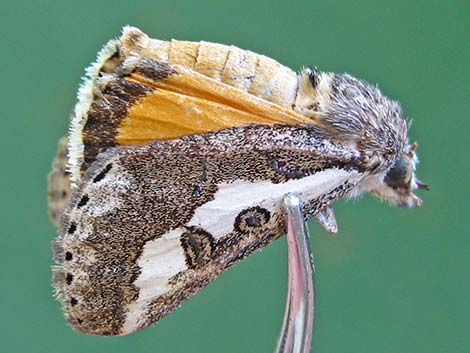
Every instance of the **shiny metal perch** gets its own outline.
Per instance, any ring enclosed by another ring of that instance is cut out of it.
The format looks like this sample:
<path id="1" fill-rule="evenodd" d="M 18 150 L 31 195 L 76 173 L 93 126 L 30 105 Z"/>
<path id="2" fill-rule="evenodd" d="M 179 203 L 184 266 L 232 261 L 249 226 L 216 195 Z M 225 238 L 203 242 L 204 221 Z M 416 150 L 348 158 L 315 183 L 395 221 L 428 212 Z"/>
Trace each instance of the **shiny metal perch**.
<path id="1" fill-rule="evenodd" d="M 312 343 L 314 316 L 314 274 L 313 257 L 310 248 L 309 236 L 299 198 L 293 194 L 288 193 L 283 200 L 283 205 L 286 216 L 289 265 L 288 292 L 284 320 L 276 352 L 279 353 L 303 353 L 310 352 Z"/>

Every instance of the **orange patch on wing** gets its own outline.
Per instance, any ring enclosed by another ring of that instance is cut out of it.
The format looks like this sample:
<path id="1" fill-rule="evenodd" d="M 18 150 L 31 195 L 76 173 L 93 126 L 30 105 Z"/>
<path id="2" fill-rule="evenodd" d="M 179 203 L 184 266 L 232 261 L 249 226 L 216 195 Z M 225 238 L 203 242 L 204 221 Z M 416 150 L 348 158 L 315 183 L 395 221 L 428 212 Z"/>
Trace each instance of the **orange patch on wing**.
<path id="1" fill-rule="evenodd" d="M 120 124 L 116 140 L 120 145 L 143 144 L 153 140 L 164 140 L 178 138 L 182 136 L 217 131 L 227 128 L 251 124 L 270 124 L 281 123 L 295 125 L 306 123 L 320 125 L 318 119 L 308 118 L 293 111 L 254 96 L 185 68 L 175 65 L 176 72 L 163 79 L 152 79 L 139 72 L 131 74 L 127 79 L 132 81 L 146 84 L 155 88 L 155 90 L 138 100 L 129 110 L 127 115 Z"/>

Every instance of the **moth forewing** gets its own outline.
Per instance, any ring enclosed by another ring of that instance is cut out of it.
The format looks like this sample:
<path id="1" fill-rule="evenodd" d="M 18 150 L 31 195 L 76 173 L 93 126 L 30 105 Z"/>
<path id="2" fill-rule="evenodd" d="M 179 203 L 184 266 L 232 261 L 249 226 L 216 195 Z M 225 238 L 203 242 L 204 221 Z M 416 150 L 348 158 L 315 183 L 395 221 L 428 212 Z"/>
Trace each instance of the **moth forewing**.
<path id="1" fill-rule="evenodd" d="M 57 278 L 75 278 L 75 273 L 81 273 L 75 282 L 54 284 L 65 294 L 64 306 L 73 326 L 80 331 L 98 334 L 125 334 L 147 326 L 172 310 L 232 265 L 283 234 L 284 226 L 280 205 L 283 195 L 290 191 L 298 193 L 304 202 L 307 213 L 314 215 L 353 188 L 363 176 L 361 157 L 356 151 L 318 140 L 315 129 L 303 127 L 251 125 L 200 135 L 194 135 L 166 142 L 162 141 L 148 145 L 114 148 L 100 155 L 86 173 L 61 221 L 60 238 L 63 245 L 60 251 L 69 252 L 69 259 L 62 261 L 64 275 Z"/>

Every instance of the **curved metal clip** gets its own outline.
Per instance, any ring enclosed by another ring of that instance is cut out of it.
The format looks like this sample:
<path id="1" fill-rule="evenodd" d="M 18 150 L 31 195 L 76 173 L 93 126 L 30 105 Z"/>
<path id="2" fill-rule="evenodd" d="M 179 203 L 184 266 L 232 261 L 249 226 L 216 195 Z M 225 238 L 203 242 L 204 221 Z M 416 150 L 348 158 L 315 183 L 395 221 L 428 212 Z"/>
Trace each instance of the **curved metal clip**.
<path id="1" fill-rule="evenodd" d="M 295 195 L 290 193 L 285 195 L 283 202 L 283 206 L 286 217 L 289 267 L 288 290 L 284 320 L 277 348 L 275 353 L 306 353 L 311 351 L 313 331 L 314 315 L 314 271 L 313 258 L 310 247 L 309 236 L 301 206 L 300 199 Z"/>

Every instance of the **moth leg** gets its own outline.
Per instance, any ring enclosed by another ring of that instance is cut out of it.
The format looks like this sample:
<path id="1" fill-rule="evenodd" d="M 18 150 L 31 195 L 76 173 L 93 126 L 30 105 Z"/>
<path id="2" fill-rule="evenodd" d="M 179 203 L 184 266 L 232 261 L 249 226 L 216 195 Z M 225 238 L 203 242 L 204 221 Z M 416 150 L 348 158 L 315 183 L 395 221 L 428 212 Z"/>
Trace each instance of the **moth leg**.
<path id="1" fill-rule="evenodd" d="M 300 199 L 295 195 L 290 193 L 285 195 L 283 202 L 284 213 L 286 218 L 287 238 L 289 263 L 288 282 L 288 293 L 286 303 L 284 320 L 276 351 L 277 353 L 298 352 L 310 352 L 312 345 L 313 328 L 314 318 L 314 272 L 313 259 L 310 246 L 308 231 L 306 227 L 304 214 L 303 214 Z"/>

